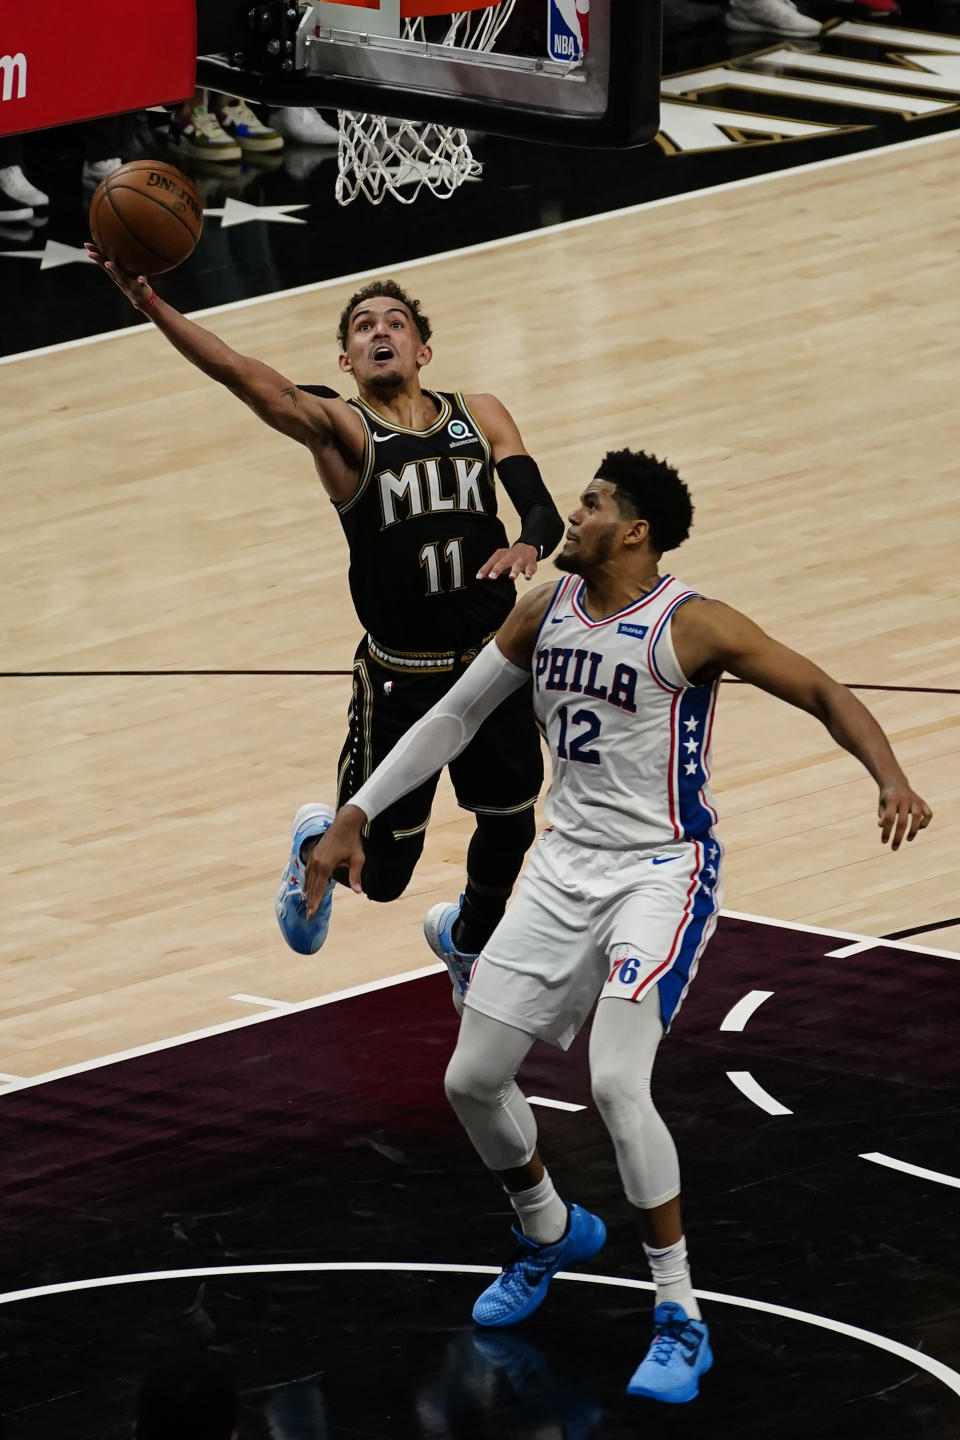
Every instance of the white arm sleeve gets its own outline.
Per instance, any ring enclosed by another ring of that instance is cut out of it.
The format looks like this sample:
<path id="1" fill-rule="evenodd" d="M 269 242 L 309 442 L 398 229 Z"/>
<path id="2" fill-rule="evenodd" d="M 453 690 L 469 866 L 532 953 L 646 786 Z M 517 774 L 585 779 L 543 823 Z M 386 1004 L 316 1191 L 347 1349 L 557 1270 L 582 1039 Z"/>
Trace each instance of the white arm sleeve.
<path id="1" fill-rule="evenodd" d="M 517 667 L 504 656 L 494 639 L 483 649 L 464 674 L 439 702 L 409 729 L 348 803 L 357 806 L 371 819 L 441 769 L 463 750 L 484 721 L 497 706 L 529 678 L 529 670 Z"/>

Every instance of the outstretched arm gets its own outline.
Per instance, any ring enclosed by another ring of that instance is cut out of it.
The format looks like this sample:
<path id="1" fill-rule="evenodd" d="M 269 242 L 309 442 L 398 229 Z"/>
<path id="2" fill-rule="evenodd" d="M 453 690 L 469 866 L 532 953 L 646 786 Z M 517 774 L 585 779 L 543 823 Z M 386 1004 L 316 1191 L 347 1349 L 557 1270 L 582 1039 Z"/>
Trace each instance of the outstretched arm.
<path id="1" fill-rule="evenodd" d="M 439 770 L 463 750 L 489 714 L 529 678 L 533 646 L 555 586 L 544 586 L 525 597 L 507 618 L 494 640 L 484 648 L 455 685 L 406 733 L 347 804 L 340 809 L 332 825 L 315 846 L 308 861 L 304 891 L 309 919 L 316 912 L 332 873 L 343 864 L 349 867 L 350 885 L 358 894 L 364 857 L 361 836 L 366 823 Z"/>
<path id="2" fill-rule="evenodd" d="M 892 850 L 897 850 L 905 837 L 910 842 L 932 819 L 932 809 L 910 786 L 884 732 L 869 710 L 846 688 L 804 656 L 774 640 L 747 617 L 718 601 L 692 600 L 681 606 L 673 618 L 673 641 L 682 671 L 692 679 L 704 672 L 716 674 L 724 670 L 817 717 L 838 744 L 855 756 L 873 777 L 879 787 L 878 820 L 883 844 L 892 838 Z"/>
<path id="3" fill-rule="evenodd" d="M 513 581 L 522 574 L 528 580 L 534 577 L 538 561 L 549 555 L 562 538 L 564 526 L 557 508 L 544 483 L 535 460 L 527 453 L 515 421 L 502 403 L 493 395 L 471 395 L 469 403 L 490 442 L 498 475 L 521 520 L 521 535 L 511 547 L 498 549 L 478 572 L 477 579 L 495 579 L 506 572 Z"/>
<path id="4" fill-rule="evenodd" d="M 301 390 L 282 374 L 263 362 L 235 351 L 216 335 L 190 320 L 158 296 L 144 276 L 137 276 L 125 271 L 88 243 L 85 248 L 135 307 L 147 316 L 175 349 L 206 375 L 223 385 L 251 408 L 258 417 L 273 428 L 311 449 L 317 458 L 325 447 L 335 443 L 338 417 L 332 406 L 344 402 L 325 400 Z"/>

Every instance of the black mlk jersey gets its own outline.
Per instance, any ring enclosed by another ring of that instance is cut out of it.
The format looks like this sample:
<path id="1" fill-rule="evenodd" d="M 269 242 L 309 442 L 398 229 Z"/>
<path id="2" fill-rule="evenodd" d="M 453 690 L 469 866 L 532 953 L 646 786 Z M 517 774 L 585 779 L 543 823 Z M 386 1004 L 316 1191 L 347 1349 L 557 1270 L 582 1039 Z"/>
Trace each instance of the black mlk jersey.
<path id="1" fill-rule="evenodd" d="M 394 651 L 425 654 L 476 649 L 501 623 L 515 602 L 515 586 L 507 577 L 478 581 L 477 572 L 495 550 L 508 544 L 503 524 L 498 517 L 491 446 L 461 395 L 425 391 L 439 406 L 436 421 L 425 430 L 411 430 L 390 423 L 360 399 L 349 400 L 362 418 L 366 434 L 359 488 L 351 499 L 336 506 L 350 548 L 349 585 L 358 617 L 373 640 Z"/>

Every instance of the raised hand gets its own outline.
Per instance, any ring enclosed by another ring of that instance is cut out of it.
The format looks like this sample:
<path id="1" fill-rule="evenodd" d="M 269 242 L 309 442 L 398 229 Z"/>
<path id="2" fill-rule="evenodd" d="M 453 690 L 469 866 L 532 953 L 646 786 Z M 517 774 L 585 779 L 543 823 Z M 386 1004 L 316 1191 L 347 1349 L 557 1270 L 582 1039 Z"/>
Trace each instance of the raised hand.
<path id="1" fill-rule="evenodd" d="M 86 242 L 85 248 L 90 257 L 106 272 L 135 308 L 142 309 L 152 298 L 155 293 L 146 276 L 133 274 L 124 270 L 96 248 L 92 242 Z"/>

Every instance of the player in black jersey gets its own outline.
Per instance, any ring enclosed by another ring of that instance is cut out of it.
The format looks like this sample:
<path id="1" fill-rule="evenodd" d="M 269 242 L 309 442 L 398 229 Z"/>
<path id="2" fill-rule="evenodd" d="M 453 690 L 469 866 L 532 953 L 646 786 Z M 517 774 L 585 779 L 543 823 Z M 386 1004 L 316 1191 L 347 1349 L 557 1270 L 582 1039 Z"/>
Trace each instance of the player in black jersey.
<path id="1" fill-rule="evenodd" d="M 420 372 L 432 357 L 430 324 L 417 302 L 391 281 L 371 283 L 350 298 L 339 321 L 340 369 L 355 382 L 359 396 L 347 401 L 331 388 L 296 385 L 267 364 L 240 354 L 159 298 L 145 278 L 126 274 L 89 245 L 90 254 L 183 356 L 242 400 L 267 424 L 307 447 L 344 529 L 350 550 L 349 588 L 365 634 L 356 652 L 348 735 L 338 769 L 338 805 L 347 801 L 402 735 L 449 688 L 493 635 L 514 604 L 516 578 L 533 578 L 538 562 L 560 542 L 564 524 L 508 411 L 495 396 L 432 392 L 421 387 Z M 424 926 L 428 941 L 450 970 L 458 1003 L 474 960 L 499 921 L 535 831 L 533 808 L 544 774 L 529 689 L 496 712 L 449 768 L 458 803 L 476 815 L 461 903 L 433 907 Z M 437 776 L 373 821 L 365 837 L 364 891 L 371 899 L 389 901 L 402 894 L 420 856 Z M 302 954 L 318 951 L 327 933 L 333 886 L 314 920 L 307 922 L 302 897 L 305 859 L 333 816 L 329 806 L 304 805 L 294 818 L 292 849 L 277 898 L 277 917 L 287 942 Z M 521 518 L 521 534 L 511 546 L 498 512 L 494 469 Z"/>

